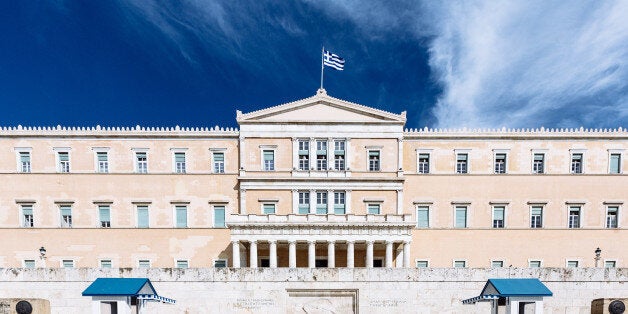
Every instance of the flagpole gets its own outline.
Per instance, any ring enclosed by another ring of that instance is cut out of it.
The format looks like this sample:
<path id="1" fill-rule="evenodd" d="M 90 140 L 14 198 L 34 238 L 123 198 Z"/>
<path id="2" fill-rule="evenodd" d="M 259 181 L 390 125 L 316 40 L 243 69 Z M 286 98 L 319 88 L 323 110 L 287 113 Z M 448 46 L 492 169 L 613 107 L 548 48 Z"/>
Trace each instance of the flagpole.
<path id="1" fill-rule="evenodd" d="M 321 60 L 321 82 L 320 89 L 323 89 L 323 81 L 324 63 L 324 46 L 322 47 Z"/>

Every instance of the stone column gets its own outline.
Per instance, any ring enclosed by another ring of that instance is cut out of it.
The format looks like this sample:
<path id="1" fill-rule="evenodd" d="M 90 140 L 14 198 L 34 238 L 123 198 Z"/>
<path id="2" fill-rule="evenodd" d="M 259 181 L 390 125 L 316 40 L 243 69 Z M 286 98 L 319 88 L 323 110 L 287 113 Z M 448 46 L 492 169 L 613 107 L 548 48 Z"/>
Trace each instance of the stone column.
<path id="1" fill-rule="evenodd" d="M 310 195 L 309 212 L 311 214 L 316 214 L 316 199 L 317 195 L 315 190 L 311 190 L 309 191 Z"/>
<path id="2" fill-rule="evenodd" d="M 299 157 L 298 150 L 298 139 L 294 137 L 292 139 L 292 154 L 293 158 L 292 159 L 293 165 L 293 169 L 299 169 L 298 166 L 298 155 Z"/>
<path id="3" fill-rule="evenodd" d="M 315 254 L 316 242 L 314 241 L 308 241 L 308 267 L 311 268 L 315 268 L 315 261 L 316 259 Z"/>
<path id="4" fill-rule="evenodd" d="M 269 243 L 269 256 L 270 268 L 277 268 L 277 241 L 275 240 L 270 240 Z"/>
<path id="5" fill-rule="evenodd" d="M 396 267 L 399 268 L 403 268 L 403 243 L 399 244 L 396 250 L 396 259 L 395 257 L 396 263 Z"/>
<path id="6" fill-rule="evenodd" d="M 535 304 L 535 308 L 534 313 L 537 314 L 543 314 L 543 301 L 536 301 Z"/>
<path id="7" fill-rule="evenodd" d="M 366 243 L 366 267 L 369 268 L 373 268 L 373 248 L 374 242 L 371 240 L 367 240 Z"/>
<path id="8" fill-rule="evenodd" d="M 328 241 L 328 268 L 335 268 L 335 242 L 333 241 Z"/>
<path id="9" fill-rule="evenodd" d="M 347 241 L 347 268 L 354 268 L 354 241 Z"/>
<path id="10" fill-rule="evenodd" d="M 232 267 L 235 268 L 240 268 L 240 244 L 238 240 L 232 240 Z"/>
<path id="11" fill-rule="evenodd" d="M 403 191 L 404 190 L 400 189 L 396 191 L 397 195 L 397 205 L 396 212 L 398 215 L 402 215 L 403 213 Z"/>
<path id="12" fill-rule="evenodd" d="M 392 256 L 393 250 L 393 242 L 391 241 L 386 241 L 386 247 L 385 266 L 388 268 L 392 268 L 393 266 L 393 260 Z"/>
<path id="13" fill-rule="evenodd" d="M 403 267 L 408 268 L 412 267 L 411 266 L 410 263 L 410 242 L 408 241 L 404 241 L 403 244 Z"/>
<path id="14" fill-rule="evenodd" d="M 257 240 L 253 240 L 251 241 L 250 242 L 250 268 L 256 268 L 258 267 L 257 262 Z"/>
<path id="15" fill-rule="evenodd" d="M 289 240 L 289 267 L 292 268 L 296 268 L 296 241 L 294 240 Z"/>
<path id="16" fill-rule="evenodd" d="M 299 214 L 299 191 L 295 189 L 293 189 L 292 192 L 292 213 L 295 214 Z"/>

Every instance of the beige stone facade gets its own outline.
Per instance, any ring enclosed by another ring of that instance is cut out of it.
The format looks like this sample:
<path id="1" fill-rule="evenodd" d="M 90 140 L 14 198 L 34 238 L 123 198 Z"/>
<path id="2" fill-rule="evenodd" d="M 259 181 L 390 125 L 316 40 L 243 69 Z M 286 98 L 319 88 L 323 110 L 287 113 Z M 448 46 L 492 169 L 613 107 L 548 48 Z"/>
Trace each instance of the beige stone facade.
<path id="1" fill-rule="evenodd" d="M 236 113 L 240 130 L 215 128 L 6 128 L 0 129 L 0 171 L 4 187 L 0 190 L 0 267 L 257 267 L 509 267 L 595 267 L 624 267 L 628 260 L 627 176 L 628 134 L 626 130 L 541 129 L 529 130 L 404 130 L 405 113 L 394 114 L 333 98 L 321 90 L 313 97 L 249 113 Z M 599 247 L 603 252 L 596 261 L 594 250 Z"/>

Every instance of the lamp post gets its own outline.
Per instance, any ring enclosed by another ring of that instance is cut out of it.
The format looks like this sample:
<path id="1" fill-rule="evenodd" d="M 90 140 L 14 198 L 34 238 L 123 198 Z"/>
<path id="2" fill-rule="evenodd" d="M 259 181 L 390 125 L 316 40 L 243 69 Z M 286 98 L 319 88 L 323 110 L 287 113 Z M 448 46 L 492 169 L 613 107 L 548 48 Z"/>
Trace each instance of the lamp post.
<path id="1" fill-rule="evenodd" d="M 594 251 L 595 255 L 595 267 L 598 267 L 598 263 L 601 258 L 601 252 L 602 252 L 600 248 L 599 247 Z"/>

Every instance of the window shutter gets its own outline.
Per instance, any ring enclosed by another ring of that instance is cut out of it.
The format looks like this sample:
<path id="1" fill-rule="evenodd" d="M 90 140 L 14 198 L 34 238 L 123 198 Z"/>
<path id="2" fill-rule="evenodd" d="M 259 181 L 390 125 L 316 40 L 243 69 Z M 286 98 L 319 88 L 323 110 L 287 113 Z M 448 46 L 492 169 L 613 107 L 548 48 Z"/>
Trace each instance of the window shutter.
<path id="1" fill-rule="evenodd" d="M 504 208 L 502 207 L 495 207 L 494 210 L 494 220 L 503 220 L 504 218 Z"/>
<path id="2" fill-rule="evenodd" d="M 544 158 L 543 154 L 535 154 L 534 156 L 534 160 L 537 161 L 543 161 L 543 156 Z"/>
<path id="3" fill-rule="evenodd" d="M 187 227 L 187 207 L 185 206 L 176 206 L 176 221 L 177 227 Z"/>
<path id="4" fill-rule="evenodd" d="M 108 157 L 106 152 L 98 152 L 97 154 L 97 158 L 99 162 L 105 162 L 107 161 L 107 157 Z"/>
<path id="5" fill-rule="evenodd" d="M 264 151 L 263 153 L 264 157 L 263 155 L 265 161 L 270 161 L 274 160 L 274 152 L 272 151 Z"/>
<path id="6" fill-rule="evenodd" d="M 369 156 L 374 156 L 378 157 L 379 155 L 379 151 L 369 151 Z"/>
<path id="7" fill-rule="evenodd" d="M 22 211 L 23 215 L 33 215 L 33 209 L 31 205 L 25 205 L 22 207 Z"/>
<path id="8" fill-rule="evenodd" d="M 60 207 L 60 211 L 62 216 L 71 216 L 71 207 L 67 205 L 64 205 Z"/>
<path id="9" fill-rule="evenodd" d="M 467 212 L 466 208 L 462 207 L 460 207 L 456 209 L 456 227 L 466 227 L 466 212 Z"/>
<path id="10" fill-rule="evenodd" d="M 459 154 L 457 158 L 458 161 L 466 161 L 467 159 L 467 154 Z"/>
<path id="11" fill-rule="evenodd" d="M 611 154 L 610 159 L 610 173 L 619 173 L 620 165 L 620 155 L 618 154 Z"/>
<path id="12" fill-rule="evenodd" d="M 214 208 L 214 226 L 217 227 L 225 227 L 225 207 L 223 206 L 217 206 L 215 207 Z"/>
<path id="13" fill-rule="evenodd" d="M 109 206 L 99 206 L 99 217 L 101 222 L 106 221 L 110 221 L 110 210 Z"/>
<path id="14" fill-rule="evenodd" d="M 429 211 L 428 207 L 423 206 L 418 208 L 417 213 L 417 225 L 418 227 L 427 228 L 429 225 Z"/>
<path id="15" fill-rule="evenodd" d="M 138 206 L 137 209 L 138 221 L 137 223 L 139 228 L 145 228 L 149 226 L 149 217 L 148 206 Z"/>
<path id="16" fill-rule="evenodd" d="M 29 162 L 30 160 L 30 154 L 27 152 L 20 152 L 20 161 L 23 162 Z"/>
<path id="17" fill-rule="evenodd" d="M 185 153 L 175 153 L 175 161 L 178 162 L 185 162 Z"/>
<path id="18" fill-rule="evenodd" d="M 222 153 L 214 153 L 214 162 L 223 162 L 224 160 L 224 154 Z"/>
<path id="19" fill-rule="evenodd" d="M 534 215 L 541 215 L 542 213 L 542 207 L 532 207 L 531 214 Z"/>
<path id="20" fill-rule="evenodd" d="M 59 159 L 59 161 L 69 161 L 69 157 L 68 153 L 62 152 L 61 151 L 58 155 Z"/>

